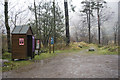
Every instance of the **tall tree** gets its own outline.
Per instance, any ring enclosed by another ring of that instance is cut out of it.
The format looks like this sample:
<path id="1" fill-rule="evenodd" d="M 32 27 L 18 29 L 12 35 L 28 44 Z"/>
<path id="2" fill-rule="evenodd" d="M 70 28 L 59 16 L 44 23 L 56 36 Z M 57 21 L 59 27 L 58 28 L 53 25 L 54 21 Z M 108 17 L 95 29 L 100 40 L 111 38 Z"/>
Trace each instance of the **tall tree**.
<path id="1" fill-rule="evenodd" d="M 42 39 L 41 28 L 41 24 L 40 17 L 41 19 L 40 15 L 41 17 L 41 1 L 39 4 L 39 15 L 38 20 L 39 18 L 38 22 L 39 20 L 39 34 L 40 38 L 39 36 L 40 40 L 40 50 L 41 48 L 41 43 L 42 41 L 41 37 Z"/>
<path id="2" fill-rule="evenodd" d="M 53 5 L 54 17 L 54 24 L 53 22 L 54 26 L 54 32 L 53 30 L 54 34 L 53 32 L 54 36 L 54 42 L 55 44 L 55 37 L 56 39 L 55 32 L 56 34 L 55 25 L 55 0 L 53 0 Z M 54 54 L 54 49 L 55 45 L 54 43 L 53 45 L 53 52 Z"/>
<path id="3" fill-rule="evenodd" d="M 90 0 L 88 6 L 89 4 L 89 20 L 88 24 L 89 32 L 89 45 L 91 42 L 91 31 L 90 33 L 91 29 L 91 21 L 90 17 L 91 19 L 90 12 L 91 14 L 90 10 L 91 12 Z"/>
<path id="4" fill-rule="evenodd" d="M 89 40 L 88 38 L 89 41 L 87 42 L 91 43 L 91 14 L 93 17 L 93 13 L 91 12 L 93 12 L 93 8 L 94 4 L 92 3 L 95 3 L 91 0 L 84 0 L 86 1 L 82 1 L 81 4 L 83 4 L 83 10 L 81 12 L 85 13 L 87 18 L 88 30 Z"/>
<path id="5" fill-rule="evenodd" d="M 69 18 L 68 9 L 68 5 L 67 0 L 64 0 L 64 4 L 65 14 L 65 18 L 66 30 L 66 46 L 69 46 L 70 40 L 69 25 Z"/>
<path id="6" fill-rule="evenodd" d="M 117 43 L 117 39 L 118 33 L 117 35 L 118 31 L 118 23 L 117 21 L 114 27 L 113 26 L 114 34 L 114 42 L 115 46 Z"/>
<path id="7" fill-rule="evenodd" d="M 48 47 L 48 41 L 50 36 L 54 36 L 54 33 L 56 38 L 57 39 L 62 36 L 64 35 L 62 35 L 64 31 L 64 24 L 63 17 L 64 19 L 63 14 L 59 6 L 59 4 L 58 6 L 56 1 L 55 12 L 55 33 L 54 31 L 54 13 L 53 2 L 49 1 L 44 1 L 46 2 L 42 1 L 40 6 L 37 6 L 36 4 L 37 9 L 36 7 L 36 11 L 37 15 L 39 12 L 39 8 L 37 7 L 40 7 L 40 18 L 38 18 L 38 21 L 40 21 L 40 25 L 39 23 L 41 30 L 41 34 L 41 38 L 43 45 L 45 48 Z M 38 28 L 35 27 L 36 23 L 35 25 L 35 22 L 31 22 L 30 24 L 32 27 L 34 34 L 38 35 L 39 37 L 40 35 L 40 34 L 35 33 L 37 28 L 38 30 L 39 30 L 39 26 Z M 30 11 L 34 13 L 34 8 L 30 7 L 29 6 Z"/>
<path id="8" fill-rule="evenodd" d="M 100 29 L 101 33 L 101 36 L 100 34 L 101 38 L 101 44 L 103 45 L 107 45 L 107 43 L 109 40 L 107 35 L 109 34 L 106 34 L 106 28 L 105 27 L 107 26 L 104 26 L 104 23 L 108 22 L 109 20 L 110 22 L 113 16 L 114 12 L 111 11 L 109 7 L 105 6 L 107 7 L 102 8 L 100 12 L 100 23 L 101 29 L 100 27 L 101 31 Z"/>
<path id="9" fill-rule="evenodd" d="M 100 24 L 101 19 L 100 14 L 101 9 L 104 8 L 104 7 L 106 3 L 106 1 L 102 0 L 99 0 L 95 1 L 95 3 L 94 9 L 98 10 L 97 11 L 97 17 L 98 21 L 97 19 L 98 23 L 98 43 L 101 44 L 101 40 L 99 39 L 101 39 L 100 35 L 101 29 L 100 30 L 101 27 L 100 26 L 101 22 Z"/>
<path id="10" fill-rule="evenodd" d="M 36 28 L 38 28 L 38 24 L 37 13 L 36 8 L 36 4 L 35 0 L 34 1 L 34 10 L 35 18 Z M 38 29 L 36 29 L 36 33 L 38 34 Z M 36 36 L 38 37 L 37 34 Z"/>
<path id="11" fill-rule="evenodd" d="M 118 32 L 120 32 L 120 0 L 118 3 Z M 118 47 L 119 45 L 118 50 L 119 52 L 120 50 L 120 34 L 118 34 Z"/>
<path id="12" fill-rule="evenodd" d="M 11 43 L 10 36 L 10 28 L 8 22 L 8 0 L 5 0 L 5 6 L 4 4 L 5 9 L 4 7 L 5 11 L 4 10 L 5 18 L 5 24 L 7 32 L 7 40 L 8 52 L 11 52 L 11 45 L 10 41 Z"/>

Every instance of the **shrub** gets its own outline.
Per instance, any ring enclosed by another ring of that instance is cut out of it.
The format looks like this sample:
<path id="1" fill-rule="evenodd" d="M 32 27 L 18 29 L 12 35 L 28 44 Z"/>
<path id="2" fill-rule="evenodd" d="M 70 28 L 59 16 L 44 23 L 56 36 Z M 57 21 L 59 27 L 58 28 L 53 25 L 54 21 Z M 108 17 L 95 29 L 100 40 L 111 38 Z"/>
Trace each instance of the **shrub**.
<path id="1" fill-rule="evenodd" d="M 2 59 L 11 59 L 11 53 L 6 52 L 2 55 Z"/>
<path id="2" fill-rule="evenodd" d="M 114 47 L 110 47 L 109 46 L 108 51 L 113 52 L 117 52 L 118 51 L 118 47 L 116 46 L 112 46 Z"/>
<path id="3" fill-rule="evenodd" d="M 98 45 L 98 48 L 102 48 L 103 46 L 102 45 Z"/>
<path id="4" fill-rule="evenodd" d="M 89 44 L 88 44 L 84 42 L 81 42 L 78 44 L 84 47 L 89 47 Z"/>

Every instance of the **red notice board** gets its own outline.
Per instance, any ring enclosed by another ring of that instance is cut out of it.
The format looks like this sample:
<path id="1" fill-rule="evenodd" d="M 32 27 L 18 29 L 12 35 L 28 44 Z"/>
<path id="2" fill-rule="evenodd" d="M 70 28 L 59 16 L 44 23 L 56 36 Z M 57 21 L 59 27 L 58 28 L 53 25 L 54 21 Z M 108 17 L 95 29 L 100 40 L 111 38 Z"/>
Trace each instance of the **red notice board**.
<path id="1" fill-rule="evenodd" d="M 24 38 L 19 38 L 19 43 L 20 47 L 22 45 L 24 45 Z"/>

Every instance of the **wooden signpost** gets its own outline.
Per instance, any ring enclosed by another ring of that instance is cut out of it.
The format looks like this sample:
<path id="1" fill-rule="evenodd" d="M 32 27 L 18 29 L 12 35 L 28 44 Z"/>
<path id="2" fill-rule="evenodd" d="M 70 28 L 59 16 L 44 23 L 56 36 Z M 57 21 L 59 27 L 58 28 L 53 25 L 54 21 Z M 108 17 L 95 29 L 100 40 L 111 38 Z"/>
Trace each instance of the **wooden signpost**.
<path id="1" fill-rule="evenodd" d="M 53 45 L 53 54 L 54 52 L 54 38 L 53 37 L 49 37 L 49 53 L 51 53 L 51 45 Z"/>
<path id="2" fill-rule="evenodd" d="M 51 36 L 49 39 L 49 53 L 51 53 Z"/>

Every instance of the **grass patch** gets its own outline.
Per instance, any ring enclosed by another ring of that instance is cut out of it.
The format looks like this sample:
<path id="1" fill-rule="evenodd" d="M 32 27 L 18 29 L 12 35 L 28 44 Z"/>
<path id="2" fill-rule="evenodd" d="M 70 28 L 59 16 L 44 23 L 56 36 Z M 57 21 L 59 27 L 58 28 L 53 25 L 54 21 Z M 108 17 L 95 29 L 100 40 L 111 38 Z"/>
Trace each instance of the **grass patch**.
<path id="1" fill-rule="evenodd" d="M 34 59 L 32 60 L 40 60 L 45 59 L 56 56 L 58 54 L 52 53 L 41 53 L 40 55 L 36 55 Z"/>
<path id="2" fill-rule="evenodd" d="M 6 52 L 2 55 L 2 59 L 8 60 L 8 62 L 4 62 L 4 64 L 5 66 L 1 68 L 3 72 L 15 69 L 17 69 L 24 66 L 31 64 L 32 62 L 28 60 L 27 61 L 23 60 L 25 61 L 11 61 L 11 53 Z"/>
<path id="3" fill-rule="evenodd" d="M 117 48 L 118 50 L 117 46 L 99 46 L 101 47 L 97 46 L 99 47 L 95 46 L 96 50 L 95 48 L 95 51 L 89 51 L 88 53 L 92 54 L 105 55 L 118 55 L 118 53 Z"/>
<path id="4" fill-rule="evenodd" d="M 60 46 L 64 46 L 64 47 L 56 50 L 54 54 L 53 52 L 52 54 L 52 50 L 50 54 L 49 52 L 47 53 L 41 53 L 40 55 L 36 55 L 34 59 L 32 60 L 40 60 L 45 59 L 56 56 L 58 55 L 56 53 L 68 53 L 75 52 L 79 52 L 80 50 L 87 49 L 89 45 L 87 43 L 81 42 L 78 43 L 77 42 L 71 43 L 70 44 L 67 48 L 67 46 L 64 45 L 66 44 Z M 79 44 L 80 46 L 81 44 L 82 48 L 78 47 Z M 59 46 L 58 44 L 57 46 Z"/>
<path id="5" fill-rule="evenodd" d="M 65 49 L 60 50 L 56 50 L 56 53 L 69 53 L 78 52 L 84 49 L 87 49 L 89 46 L 90 45 L 84 42 L 73 42 L 72 44 L 71 42 L 69 46 L 64 48 Z M 79 46 L 79 45 L 83 47 L 81 49 Z"/>
<path id="6" fill-rule="evenodd" d="M 28 65 L 32 63 L 31 61 L 9 61 L 11 62 L 7 62 L 3 63 L 7 66 L 3 67 L 2 66 L 2 70 L 3 72 L 15 69 L 17 69 L 24 66 Z"/>
<path id="7" fill-rule="evenodd" d="M 56 53 L 71 53 L 78 52 L 84 49 L 87 49 L 89 47 L 86 47 L 77 49 L 72 48 L 74 49 L 61 50 L 57 50 Z"/>

